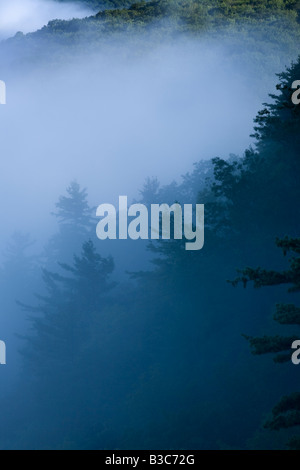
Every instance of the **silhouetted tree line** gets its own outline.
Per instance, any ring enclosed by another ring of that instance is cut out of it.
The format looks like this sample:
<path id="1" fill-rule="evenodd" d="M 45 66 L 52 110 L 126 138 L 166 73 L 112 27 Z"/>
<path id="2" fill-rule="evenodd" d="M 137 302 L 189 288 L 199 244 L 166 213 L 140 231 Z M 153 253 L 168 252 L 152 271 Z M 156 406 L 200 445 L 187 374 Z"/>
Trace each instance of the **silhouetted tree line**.
<path id="1" fill-rule="evenodd" d="M 157 179 L 148 179 L 140 192 L 140 201 L 146 204 L 159 202 L 204 203 L 206 212 L 205 248 L 198 252 L 186 252 L 182 240 L 159 241 L 149 244 L 153 269 L 130 274 L 131 279 L 114 282 L 114 265 L 119 260 L 101 254 L 101 242 L 95 238 L 94 209 L 89 207 L 87 191 L 74 181 L 57 203 L 55 215 L 59 229 L 37 261 L 23 255 L 31 242 L 29 238 L 21 237 L 10 251 L 10 262 L 2 275 L 17 277 L 20 268 L 37 273 L 36 265 L 42 265 L 42 278 L 37 284 L 41 292 L 28 303 L 19 298 L 23 311 L 30 317 L 30 330 L 24 335 L 22 343 L 23 368 L 19 390 L 14 393 L 15 424 L 2 439 L 2 447 L 100 449 L 153 448 L 157 449 L 247 447 L 247 441 L 260 427 L 264 415 L 270 411 L 270 402 L 277 403 L 266 426 L 271 429 L 287 428 L 299 425 L 299 398 L 295 366 L 280 369 L 266 361 L 258 361 L 250 355 L 242 333 L 246 332 L 254 353 L 275 352 L 279 363 L 289 360 L 288 345 L 298 334 L 293 325 L 299 324 L 299 307 L 288 303 L 288 294 L 277 285 L 291 284 L 295 296 L 299 290 L 299 258 L 292 258 L 289 270 L 277 252 L 274 241 L 287 252 L 299 254 L 300 140 L 299 128 L 300 108 L 291 102 L 291 83 L 300 77 L 300 61 L 279 76 L 278 95 L 272 95 L 272 103 L 260 111 L 255 121 L 255 146 L 247 150 L 242 158 L 233 155 L 227 160 L 216 158 L 211 161 L 200 161 L 180 182 L 161 187 Z M 274 286 L 269 290 L 234 290 L 225 280 L 234 278 L 237 267 L 255 264 L 271 267 L 242 270 L 235 283 L 253 281 L 257 287 Z M 289 325 L 292 331 L 289 337 L 278 336 L 268 314 L 277 301 L 275 318 L 280 325 Z M 271 336 L 256 337 L 251 334 L 263 333 L 269 329 Z M 278 446 L 284 448 L 288 436 L 284 434 Z M 298 438 L 290 440 L 290 447 L 298 448 Z M 273 448 L 272 437 L 267 437 L 266 447 Z M 3 423 L 7 423 L 9 415 L 4 414 Z"/>

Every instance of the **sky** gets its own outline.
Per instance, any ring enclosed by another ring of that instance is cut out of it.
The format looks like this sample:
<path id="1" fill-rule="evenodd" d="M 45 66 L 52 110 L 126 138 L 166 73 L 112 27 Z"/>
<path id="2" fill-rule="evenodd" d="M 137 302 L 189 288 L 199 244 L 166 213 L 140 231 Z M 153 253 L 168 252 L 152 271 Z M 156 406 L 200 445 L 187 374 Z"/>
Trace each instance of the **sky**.
<path id="1" fill-rule="evenodd" d="M 0 107 L 1 147 L 0 197 L 10 202 L 2 208 L 2 215 L 7 220 L 5 233 L 23 228 L 27 231 L 39 229 L 40 221 L 47 218 L 59 196 L 73 179 L 88 187 L 93 204 L 115 203 L 119 195 L 136 197 L 146 178 L 156 176 L 165 184 L 191 170 L 194 162 L 219 156 L 227 158 L 230 153 L 241 154 L 250 145 L 254 118 L 261 105 L 261 96 L 240 77 L 242 72 L 224 61 L 224 50 L 207 51 L 203 45 L 177 44 L 156 49 L 143 58 L 130 62 L 114 59 L 108 60 L 99 55 L 88 58 L 79 58 L 74 63 L 47 72 L 35 70 L 25 76 L 17 77 L 7 83 L 7 105 Z"/>
<path id="2" fill-rule="evenodd" d="M 77 16 L 78 18 L 87 16 L 92 13 L 88 9 L 77 4 L 69 3 L 65 4 L 50 0 L 0 0 L 0 39 L 4 39 L 12 36 L 19 31 L 25 33 L 32 32 L 43 27 L 45 25 L 51 20 L 59 18 L 60 19 L 70 19 Z"/>
<path id="3" fill-rule="evenodd" d="M 89 190 L 91 205 L 96 206 L 105 203 L 117 204 L 119 195 L 127 195 L 129 199 L 138 197 L 138 192 L 147 177 L 157 177 L 164 185 L 180 179 L 181 175 L 193 169 L 193 163 L 201 159 L 210 159 L 217 156 L 227 158 L 231 153 L 241 155 L 252 142 L 253 121 L 262 103 L 268 99 L 267 95 L 258 90 L 247 69 L 232 58 L 227 47 L 221 44 L 208 45 L 205 40 L 174 40 L 173 45 L 161 44 L 130 60 L 122 52 L 111 54 L 97 53 L 74 56 L 71 61 L 65 60 L 59 67 L 31 66 L 29 61 L 26 73 L 5 76 L 7 91 L 7 104 L 0 107 L 0 130 L 1 148 L 0 171 L 0 199 L 7 202 L 1 205 L 2 229 L 0 235 L 0 256 L 6 241 L 14 231 L 32 232 L 33 238 L 44 239 L 54 230 L 51 216 L 55 203 L 71 181 L 75 179 Z M 5 37 L 19 31 L 33 31 L 55 17 L 66 18 L 84 16 L 89 12 L 71 4 L 63 4 L 46 0 L 0 0 L 0 36 Z M 266 88 L 271 92 L 276 76 L 270 75 L 270 83 Z"/>

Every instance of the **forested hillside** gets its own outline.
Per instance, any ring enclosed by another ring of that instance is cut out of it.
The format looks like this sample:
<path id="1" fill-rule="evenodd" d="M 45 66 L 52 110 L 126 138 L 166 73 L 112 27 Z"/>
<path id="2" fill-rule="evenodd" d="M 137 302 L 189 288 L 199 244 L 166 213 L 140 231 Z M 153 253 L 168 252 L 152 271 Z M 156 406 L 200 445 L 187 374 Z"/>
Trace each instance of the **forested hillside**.
<path id="1" fill-rule="evenodd" d="M 235 62 L 243 67 L 249 67 L 249 73 L 263 82 L 269 73 L 274 73 L 281 69 L 297 56 L 299 51 L 300 37 L 299 2 L 279 0 L 269 1 L 262 0 L 254 2 L 249 0 L 244 1 L 166 0 L 132 3 L 126 0 L 125 4 L 112 5 L 108 3 L 95 14 L 85 19 L 61 20 L 54 20 L 40 30 L 26 35 L 20 32 L 13 38 L 1 43 L 0 54 L 3 70 L 13 65 L 24 70 L 35 63 L 54 64 L 64 63 L 73 57 L 75 52 L 84 55 L 97 52 L 112 57 L 118 54 L 122 57 L 127 56 L 141 56 L 164 44 L 172 44 L 176 40 L 180 42 L 190 39 L 205 41 L 209 47 L 222 45 Z"/>
<path id="2" fill-rule="evenodd" d="M 280 76 L 279 92 L 268 107 L 258 113 L 255 127 L 256 147 L 247 150 L 242 158 L 232 157 L 228 160 L 216 159 L 196 164 L 193 172 L 186 174 L 181 183 L 161 186 L 157 179 L 148 179 L 141 191 L 140 201 L 146 205 L 158 201 L 202 202 L 206 208 L 206 238 L 204 251 L 186 253 L 183 240 L 157 241 L 150 246 L 153 257 L 153 270 L 130 274 L 136 284 L 121 283 L 117 285 L 111 280 L 117 260 L 98 254 L 86 192 L 74 182 L 55 207 L 60 230 L 49 245 L 60 250 L 48 252 L 42 275 L 41 291 L 33 305 L 20 305 L 30 316 L 32 327 L 23 344 L 24 368 L 26 382 L 22 387 L 22 395 L 14 393 L 14 411 L 18 419 L 7 431 L 17 446 L 44 448 L 160 448 L 211 449 L 229 446 L 237 448 L 284 448 L 289 435 L 285 430 L 275 438 L 259 430 L 265 412 L 270 411 L 270 401 L 276 403 L 281 395 L 297 389 L 297 375 L 290 368 L 278 370 L 268 362 L 257 363 L 250 355 L 241 334 L 268 327 L 273 332 L 269 312 L 277 300 L 286 301 L 285 292 L 272 290 L 264 294 L 233 289 L 226 281 L 234 278 L 236 267 L 256 263 L 280 268 L 284 266 L 280 256 L 276 256 L 275 238 L 287 234 L 293 236 L 299 231 L 299 167 L 298 150 L 299 108 L 292 104 L 290 84 L 298 75 L 299 62 Z M 82 248 L 69 264 L 61 261 L 83 242 Z M 14 447 L 6 439 L 1 446 Z M 73 248 L 67 245 L 72 232 Z M 22 407 L 25 398 L 28 407 Z M 57 257 L 59 264 L 52 264 Z"/>
<path id="3" fill-rule="evenodd" d="M 248 0 L 244 1 L 218 0 L 209 1 L 205 0 L 157 0 L 159 1 L 139 2 L 116 5 L 114 9 L 109 9 L 105 11 L 99 11 L 96 15 L 80 20 L 62 21 L 58 20 L 50 22 L 48 26 L 27 38 L 62 37 L 66 41 L 75 40 L 78 35 L 87 34 L 89 41 L 116 31 L 123 32 L 129 29 L 129 33 L 148 31 L 150 24 L 157 34 L 172 34 L 176 32 L 189 32 L 195 34 L 210 31 L 218 31 L 222 28 L 229 28 L 236 27 L 240 22 L 244 27 L 248 25 L 259 30 L 262 24 L 272 27 L 279 27 L 279 33 L 288 37 L 292 32 L 299 39 L 300 6 L 298 1 L 275 0 L 271 1 L 262 0 L 254 2 Z M 289 24 L 289 28 L 285 27 Z"/>
<path id="4" fill-rule="evenodd" d="M 269 24 L 290 22 L 294 29 L 299 22 L 299 2 L 275 1 L 268 1 L 262 0 L 254 3 L 249 0 L 241 2 L 232 1 L 182 0 L 159 0 L 148 2 L 137 2 L 125 9 L 121 5 L 116 9 L 100 12 L 88 19 L 67 21 L 59 21 L 51 22 L 48 27 L 43 29 L 43 34 L 73 34 L 74 36 L 82 30 L 94 35 L 116 31 L 135 27 L 139 31 L 143 31 L 153 23 L 155 28 L 162 29 L 165 34 L 170 30 L 191 32 L 195 33 L 218 28 L 231 26 L 239 22 L 257 26 L 266 20 Z"/>
<path id="5" fill-rule="evenodd" d="M 90 8 L 96 11 L 99 10 L 97 11 L 103 10 L 109 8 L 124 8 L 130 6 L 133 2 L 130 0 L 56 0 L 57 2 L 62 3 L 77 3 Z"/>
<path id="6" fill-rule="evenodd" d="M 19 226 L 4 252 L 0 273 L 1 327 L 7 332 L 8 362 L 4 375 L 14 365 L 11 381 L 1 391 L 0 449 L 282 449 L 299 447 L 299 406 L 299 372 L 290 360 L 289 343 L 297 338 L 299 322 L 300 106 L 292 101 L 292 83 L 300 79 L 300 2 L 296 0 L 162 0 L 134 3 L 127 0 L 82 0 L 94 11 L 91 17 L 66 21 L 54 20 L 40 30 L 27 34 L 19 33 L 0 44 L 1 74 L 7 83 L 8 101 L 1 117 L 2 173 L 3 228 Z M 96 235 L 96 203 L 112 201 L 131 189 L 136 202 L 149 207 L 153 204 L 205 204 L 205 245 L 200 251 L 186 251 L 186 239 L 154 240 L 99 240 Z M 264 96 L 269 92 L 268 102 L 249 112 L 252 137 L 243 144 L 241 154 L 229 153 L 246 129 L 244 107 Z M 288 264 L 275 243 L 293 256 Z M 275 364 L 270 357 L 259 353 L 283 353 Z M 35 227 L 36 233 L 23 233 L 23 225 Z"/>

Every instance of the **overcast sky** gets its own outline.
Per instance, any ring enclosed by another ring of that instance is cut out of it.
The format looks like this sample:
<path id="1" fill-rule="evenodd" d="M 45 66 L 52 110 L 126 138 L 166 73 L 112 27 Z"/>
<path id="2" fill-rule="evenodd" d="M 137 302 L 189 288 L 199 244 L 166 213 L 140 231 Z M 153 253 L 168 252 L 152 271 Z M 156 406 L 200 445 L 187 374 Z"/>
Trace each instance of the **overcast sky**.
<path id="1" fill-rule="evenodd" d="M 66 4 L 48 0 L 0 0 L 0 39 L 6 38 L 14 35 L 16 32 L 21 31 L 25 33 L 34 31 L 41 28 L 53 19 L 70 19 L 74 17 L 83 17 L 89 15 L 90 11 L 86 8 L 81 7 L 77 4 L 68 3 Z"/>

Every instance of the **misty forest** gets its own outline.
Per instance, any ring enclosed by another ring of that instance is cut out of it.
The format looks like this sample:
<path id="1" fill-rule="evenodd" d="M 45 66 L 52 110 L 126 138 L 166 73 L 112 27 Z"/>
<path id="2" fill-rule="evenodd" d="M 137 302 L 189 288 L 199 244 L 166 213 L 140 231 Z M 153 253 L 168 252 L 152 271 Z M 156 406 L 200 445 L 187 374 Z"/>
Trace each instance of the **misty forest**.
<path id="1" fill-rule="evenodd" d="M 0 449 L 100 449 L 300 450 L 300 366 L 292 362 L 292 343 L 300 340 L 300 93 L 295 101 L 293 83 L 300 79 L 300 0 L 146 0 L 0 0 L 0 79 L 6 83 L 7 103 L 0 106 L 1 200 L 0 265 L 0 340 L 6 343 L 6 365 L 0 365 Z M 205 243 L 202 250 L 185 251 L 185 240 L 98 240 L 96 209 L 102 203 L 116 204 L 120 195 L 127 195 L 131 204 L 205 204 Z"/>

